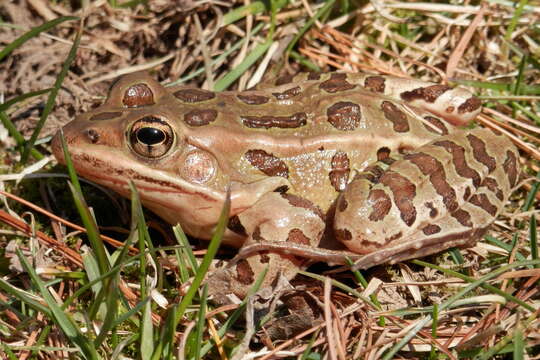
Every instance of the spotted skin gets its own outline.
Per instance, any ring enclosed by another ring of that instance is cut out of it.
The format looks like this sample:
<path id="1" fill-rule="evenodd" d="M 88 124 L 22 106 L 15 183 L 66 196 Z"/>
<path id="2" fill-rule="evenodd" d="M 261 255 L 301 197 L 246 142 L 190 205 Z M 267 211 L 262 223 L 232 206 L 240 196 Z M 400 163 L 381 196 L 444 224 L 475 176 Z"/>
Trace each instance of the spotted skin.
<path id="1" fill-rule="evenodd" d="M 111 188 L 125 196 L 130 196 L 128 179 L 137 184 L 143 204 L 171 223 L 180 223 L 188 234 L 203 239 L 211 238 L 229 188 L 232 212 L 222 243 L 242 249 L 261 245 L 255 255 L 238 258 L 209 276 L 210 292 L 217 297 L 230 293 L 242 297 L 265 268 L 269 270 L 262 286 L 272 286 L 280 274 L 290 279 L 312 254 L 308 249 L 321 251 L 318 258 L 340 263 L 330 252 L 317 249 L 324 233 L 330 240 L 340 242 L 358 259 L 357 266 L 363 268 L 423 256 L 455 246 L 470 246 L 480 238 L 499 214 L 520 178 L 519 153 L 506 137 L 481 128 L 460 131 L 459 126 L 468 124 L 480 112 L 480 101 L 465 90 L 413 80 L 366 74 L 312 73 L 281 77 L 274 83 L 241 92 L 217 92 L 183 87 L 167 89 L 150 77 L 141 73 L 125 76 L 115 83 L 104 105 L 82 115 L 63 129 L 77 170 L 86 177 Z M 63 161 L 59 137 L 55 137 L 51 146 L 58 159 Z"/>

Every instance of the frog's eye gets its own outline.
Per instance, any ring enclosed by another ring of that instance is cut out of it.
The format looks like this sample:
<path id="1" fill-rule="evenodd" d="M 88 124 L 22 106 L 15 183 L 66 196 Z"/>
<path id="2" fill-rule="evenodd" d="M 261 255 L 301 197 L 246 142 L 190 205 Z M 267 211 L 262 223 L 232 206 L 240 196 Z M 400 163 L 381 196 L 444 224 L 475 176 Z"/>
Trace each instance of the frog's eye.
<path id="1" fill-rule="evenodd" d="M 140 156 L 155 159 L 163 156 L 171 149 L 174 141 L 174 132 L 170 125 L 158 117 L 151 116 L 147 116 L 135 122 L 130 129 L 129 136 L 130 147 Z"/>

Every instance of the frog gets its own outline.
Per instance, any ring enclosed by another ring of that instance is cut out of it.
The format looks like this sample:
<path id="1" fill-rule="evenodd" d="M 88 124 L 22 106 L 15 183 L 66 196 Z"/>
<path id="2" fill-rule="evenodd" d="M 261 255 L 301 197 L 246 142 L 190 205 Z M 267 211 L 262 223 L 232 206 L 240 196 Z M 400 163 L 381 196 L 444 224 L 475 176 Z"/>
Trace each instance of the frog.
<path id="1" fill-rule="evenodd" d="M 238 257 L 207 277 L 214 294 L 228 292 L 243 298 L 262 272 L 267 271 L 262 286 L 271 286 L 280 275 L 290 280 L 313 259 L 342 264 L 350 254 L 360 269 L 427 256 L 454 247 L 471 247 L 482 237 L 503 209 L 519 179 L 519 152 L 506 136 L 490 129 L 470 125 L 481 110 L 481 101 L 466 89 L 411 79 L 372 74 L 334 72 L 330 73 L 305 73 L 278 78 L 273 84 L 249 90 L 216 92 L 188 86 L 165 87 L 147 73 L 135 73 L 123 76 L 113 84 L 105 101 L 101 106 L 79 115 L 61 129 L 75 168 L 79 175 L 111 189 L 125 197 L 130 197 L 129 181 L 137 187 L 143 205 L 171 224 L 179 224 L 192 238 L 211 239 L 226 199 L 230 198 L 230 213 L 222 244 L 238 249 Z M 52 140 L 52 151 L 60 163 L 65 162 L 59 132 Z"/>

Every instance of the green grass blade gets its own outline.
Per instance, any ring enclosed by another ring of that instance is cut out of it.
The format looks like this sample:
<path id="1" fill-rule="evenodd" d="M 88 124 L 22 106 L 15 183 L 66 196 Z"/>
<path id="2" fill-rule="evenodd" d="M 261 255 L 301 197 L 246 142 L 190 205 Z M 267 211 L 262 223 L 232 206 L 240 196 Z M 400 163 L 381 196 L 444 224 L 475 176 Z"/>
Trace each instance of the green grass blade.
<path id="1" fill-rule="evenodd" d="M 222 238 L 227 226 L 231 203 L 229 190 L 215 230 L 207 249 L 207 251 L 199 267 L 196 275 L 190 287 L 180 303 L 177 311 L 176 312 L 176 318 L 175 327 L 180 320 L 188 306 L 191 304 L 192 300 L 204 278 L 204 277 L 210 266 L 212 261 L 214 258 L 221 243 Z"/>
<path id="2" fill-rule="evenodd" d="M 83 28 L 82 23 L 81 23 L 70 51 L 54 84 L 50 92 L 44 109 L 37 124 L 35 129 L 26 145 L 21 157 L 21 162 L 25 164 L 31 151 L 43 127 L 48 116 L 52 111 L 55 104 L 55 100 L 65 77 L 72 63 L 75 58 L 82 34 Z"/>
<path id="3" fill-rule="evenodd" d="M 513 360 L 523 360 L 525 352 L 524 347 L 525 347 L 524 342 L 524 336 L 523 332 L 519 323 L 518 322 L 517 327 L 517 328 L 514 333 L 514 339 L 513 344 L 514 348 L 513 355 Z"/>
<path id="4" fill-rule="evenodd" d="M 512 245 L 506 243 L 500 240 L 489 235 L 488 235 L 483 238 L 487 241 L 507 251 L 507 252 L 511 252 L 512 248 Z M 517 251 L 515 254 L 518 261 L 523 261 L 527 259 L 521 254 L 521 253 Z"/>
<path id="5" fill-rule="evenodd" d="M 223 17 L 223 26 L 227 26 L 249 15 L 255 15 L 264 12 L 266 8 L 265 4 L 261 1 L 255 1 L 250 4 L 236 8 L 226 13 Z"/>
<path id="6" fill-rule="evenodd" d="M 530 236 L 531 257 L 534 260 L 538 260 L 539 256 L 538 255 L 538 247 L 537 234 L 538 236 L 537 229 L 537 222 L 535 214 L 531 215 L 530 224 L 530 228 L 529 226 L 530 231 L 529 238 Z M 538 265 L 534 267 L 538 268 L 540 265 Z"/>
<path id="7" fill-rule="evenodd" d="M 60 17 L 56 19 L 50 21 L 39 26 L 33 28 L 9 44 L 3 49 L 0 52 L 0 62 L 9 54 L 18 47 L 27 41 L 36 36 L 40 33 L 48 30 L 65 21 L 77 20 L 79 17 L 68 16 Z"/>
<path id="8" fill-rule="evenodd" d="M 0 111 L 0 120 L 2 124 L 8 131 L 11 137 L 13 137 L 20 149 L 22 153 L 25 142 L 24 138 L 16 128 L 13 123 L 5 113 Z M 32 148 L 31 155 L 37 160 L 41 160 L 44 156 L 36 149 Z"/>
<path id="9" fill-rule="evenodd" d="M 208 287 L 206 283 L 203 287 L 201 297 L 201 302 L 198 313 L 197 324 L 195 331 L 195 343 L 194 356 L 195 360 L 201 359 L 201 349 L 205 324 L 206 316 L 206 312 L 208 292 Z"/>
<path id="10" fill-rule="evenodd" d="M 0 290 L 2 290 L 6 293 L 12 296 L 28 306 L 32 309 L 36 311 L 41 312 L 49 317 L 53 316 L 48 308 L 32 298 L 25 292 L 15 287 L 0 277 Z"/>
<path id="11" fill-rule="evenodd" d="M 68 185 L 72 194 L 75 204 L 87 233 L 88 238 L 96 257 L 99 268 L 101 274 L 108 272 L 110 268 L 110 264 L 106 252 L 104 244 L 100 236 L 96 222 L 89 209 L 82 194 L 78 192 L 69 181 Z"/>
<path id="12" fill-rule="evenodd" d="M 335 0 L 327 0 L 323 6 L 315 13 L 313 17 L 309 18 L 305 25 L 299 30 L 291 41 L 288 45 L 286 50 L 286 54 L 289 54 L 298 41 L 311 27 L 317 21 L 333 7 L 335 3 Z"/>
<path id="13" fill-rule="evenodd" d="M 512 36 L 516 28 L 518 22 L 524 10 L 524 9 L 528 2 L 528 0 L 521 0 L 518 5 L 509 24 L 504 38 L 511 42 Z"/>
<path id="14" fill-rule="evenodd" d="M 4 112 L 5 111 L 15 104 L 23 101 L 29 98 L 38 96 L 46 93 L 52 90 L 50 89 L 52 88 L 46 88 L 48 89 L 39 90 L 26 93 L 15 97 L 1 104 L 0 105 L 0 112 Z"/>
<path id="15" fill-rule="evenodd" d="M 44 300 L 47 304 L 52 314 L 52 316 L 65 335 L 80 349 L 81 353 L 85 359 L 98 360 L 99 358 L 97 351 L 85 334 L 84 334 L 77 328 L 75 324 L 62 309 L 58 305 L 33 268 L 28 262 L 20 249 L 16 249 L 17 253 L 23 267 L 39 290 Z"/>
<path id="16" fill-rule="evenodd" d="M 535 202 L 536 198 L 536 194 L 537 194 L 540 188 L 540 181 L 537 180 L 532 184 L 531 189 L 527 195 L 526 199 L 522 208 L 523 211 L 529 211 L 532 207 Z M 540 171 L 538 171 L 535 178 L 540 180 Z"/>
<path id="17" fill-rule="evenodd" d="M 257 45 L 246 57 L 242 62 L 231 71 L 224 76 L 215 83 L 214 87 L 214 91 L 222 91 L 226 89 L 236 80 L 251 66 L 261 57 L 262 57 L 270 47 L 272 43 L 272 40 L 268 40 L 263 43 Z"/>
<path id="18" fill-rule="evenodd" d="M 199 266 L 197 262 L 196 258 L 193 253 L 188 239 L 182 229 L 180 225 L 175 225 L 173 228 L 173 232 L 177 241 L 182 249 L 182 252 L 188 260 L 194 272 L 197 272 Z"/>
<path id="19" fill-rule="evenodd" d="M 146 224 L 139 195 L 134 183 L 130 180 L 129 184 L 131 192 L 132 220 L 132 228 L 138 236 L 138 245 L 140 253 L 144 255 L 140 257 L 139 279 L 140 289 L 140 295 L 141 299 L 149 299 L 149 293 L 146 282 L 147 275 L 146 270 L 146 244 L 151 244 L 150 238 Z M 142 315 L 139 342 L 141 359 L 145 360 L 150 359 L 154 351 L 153 326 L 151 315 L 152 303 L 149 301 L 144 304 Z"/>
<path id="20" fill-rule="evenodd" d="M 228 222 L 228 214 L 229 216 L 231 202 L 230 197 L 230 191 L 229 189 L 215 230 L 206 252 L 190 287 L 180 303 L 173 313 L 174 317 L 172 325 L 173 332 L 184 314 L 185 311 L 192 301 L 209 268 L 214 257 L 219 247 Z M 157 360 L 161 358 L 162 351 L 168 353 L 169 347 L 172 340 L 172 336 L 170 337 L 162 337 L 162 339 L 157 345 L 152 358 L 153 360 Z"/>
<path id="21" fill-rule="evenodd" d="M 62 128 L 60 130 L 60 137 L 63 153 L 64 159 L 70 180 L 76 190 L 80 194 L 82 194 L 82 191 L 79 180 L 74 167 L 68 148 L 65 139 Z"/>
<path id="22" fill-rule="evenodd" d="M 211 60 L 209 64 L 211 67 L 222 62 L 231 54 L 238 50 L 244 44 L 248 37 L 244 37 L 233 45 L 225 50 L 218 56 Z M 196 70 L 182 77 L 177 80 L 172 82 L 165 85 L 167 87 L 171 87 L 185 82 L 199 75 L 205 71 L 205 67 L 201 67 Z M 252 29 L 251 35 L 254 36 L 264 27 L 265 23 L 259 23 Z"/>

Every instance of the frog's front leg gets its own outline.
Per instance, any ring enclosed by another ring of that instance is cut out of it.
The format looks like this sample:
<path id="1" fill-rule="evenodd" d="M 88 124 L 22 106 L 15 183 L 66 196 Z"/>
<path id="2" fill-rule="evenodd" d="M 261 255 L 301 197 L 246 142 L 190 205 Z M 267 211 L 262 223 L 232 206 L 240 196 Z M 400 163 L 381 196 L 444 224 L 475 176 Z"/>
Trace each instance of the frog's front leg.
<path id="1" fill-rule="evenodd" d="M 519 155 L 510 140 L 489 130 L 477 128 L 442 137 L 423 146 L 388 165 L 380 163 L 368 168 L 355 177 L 338 199 L 334 226 L 336 237 L 351 250 L 360 254 L 366 254 L 357 264 L 360 269 L 383 263 L 391 263 L 424 256 L 455 246 L 471 246 L 483 235 L 502 209 L 518 179 L 519 171 Z"/>
<path id="2" fill-rule="evenodd" d="M 271 192 L 264 195 L 250 208 L 231 218 L 230 227 L 244 233 L 247 239 L 244 246 L 261 242 L 283 242 L 300 244 L 313 247 L 318 246 L 325 227 L 325 221 L 321 210 L 309 200 L 287 193 Z M 277 279 L 280 274 L 288 279 L 293 278 L 306 260 L 289 255 L 267 252 L 262 252 L 241 260 L 224 268 L 217 270 L 208 276 L 209 293 L 218 296 L 233 293 L 241 298 L 245 297 L 249 289 L 255 282 L 266 267 L 267 272 L 261 288 L 271 286 L 273 281 Z"/>

